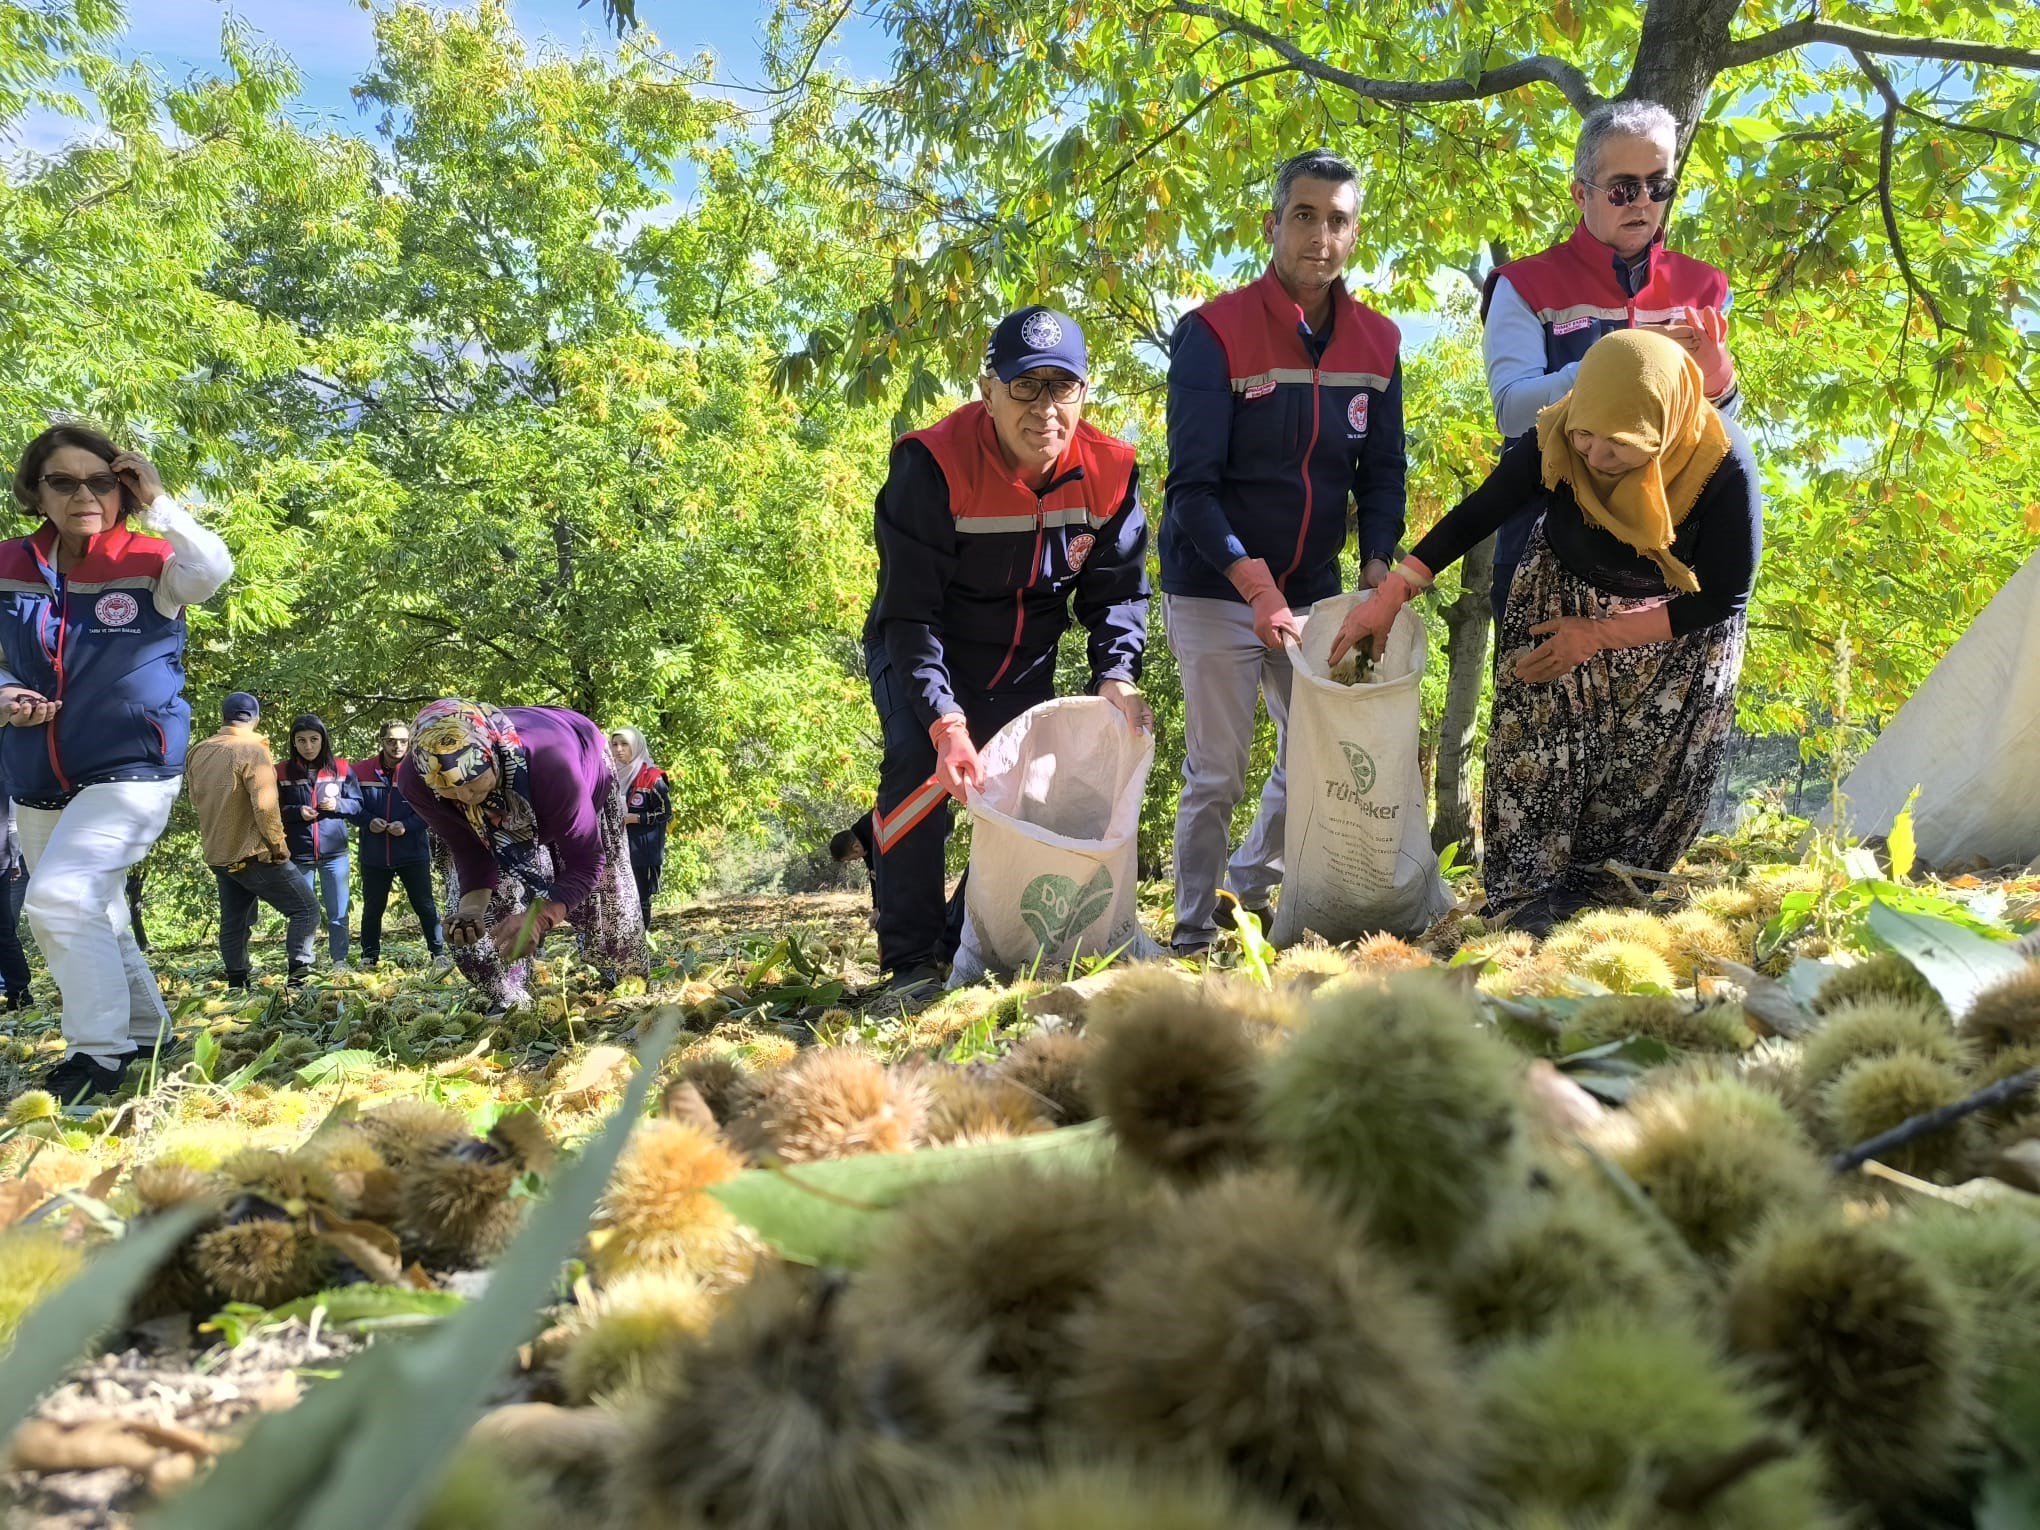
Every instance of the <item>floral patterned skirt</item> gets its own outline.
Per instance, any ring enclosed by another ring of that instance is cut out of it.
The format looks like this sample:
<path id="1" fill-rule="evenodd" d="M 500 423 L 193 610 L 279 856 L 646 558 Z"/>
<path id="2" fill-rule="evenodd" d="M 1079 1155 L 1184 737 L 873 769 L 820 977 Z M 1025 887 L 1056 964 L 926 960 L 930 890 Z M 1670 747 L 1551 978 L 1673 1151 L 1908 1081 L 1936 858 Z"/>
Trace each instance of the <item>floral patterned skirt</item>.
<path id="1" fill-rule="evenodd" d="M 1557 681 L 1531 684 L 1514 677 L 1515 660 L 1541 641 L 1529 628 L 1560 616 L 1597 618 L 1639 610 L 1663 601 L 1607 595 L 1565 569 L 1550 550 L 1539 522 L 1515 576 L 1502 626 L 1486 759 L 1483 815 L 1485 884 L 1491 907 L 1501 911 L 1543 895 L 1560 904 L 1631 901 L 1622 881 L 1598 869 L 1607 861 L 1667 871 L 1697 836 L 1724 762 L 1745 642 L 1744 616 L 1664 642 L 1599 653 Z"/>
<path id="2" fill-rule="evenodd" d="M 622 976 L 647 974 L 649 956 L 625 831 L 623 794 L 612 772 L 599 823 L 605 863 L 590 894 L 566 912 L 584 960 Z M 457 968 L 485 997 L 492 1006 L 517 1007 L 529 1002 L 530 959 L 505 962 L 487 936 L 466 949 L 448 945 Z M 505 875 L 488 905 L 485 922 L 488 926 L 528 906 L 531 894 L 521 881 Z M 439 863 L 446 882 L 446 907 L 450 910 L 458 904 L 460 892 L 450 857 L 442 856 Z M 552 867 L 551 851 L 541 844 L 537 855 L 549 871 Z"/>

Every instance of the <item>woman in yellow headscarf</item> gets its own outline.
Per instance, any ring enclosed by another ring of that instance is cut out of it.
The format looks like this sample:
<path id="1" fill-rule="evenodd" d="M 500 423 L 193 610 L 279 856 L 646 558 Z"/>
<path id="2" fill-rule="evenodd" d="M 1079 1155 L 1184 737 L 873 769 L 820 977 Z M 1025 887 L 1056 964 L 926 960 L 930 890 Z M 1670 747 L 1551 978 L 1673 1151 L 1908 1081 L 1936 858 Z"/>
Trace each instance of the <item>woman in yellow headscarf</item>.
<path id="1" fill-rule="evenodd" d="M 1604 864 L 1667 870 L 1697 835 L 1713 794 L 1731 729 L 1745 634 L 1745 610 L 1761 551 L 1762 511 L 1757 468 L 1741 432 L 1707 403 L 1698 365 L 1676 341 L 1634 328 L 1603 336 L 1580 362 L 1572 392 L 1540 412 L 1536 434 L 1512 442 L 1487 480 L 1440 521 L 1342 628 L 1332 658 L 1365 640 L 1378 651 L 1397 610 L 1443 569 L 1513 518 L 1538 517 L 1502 622 L 1487 753 L 1483 821 L 1488 914 L 1537 933 L 1589 903 L 1625 901 L 1626 887 Z"/>

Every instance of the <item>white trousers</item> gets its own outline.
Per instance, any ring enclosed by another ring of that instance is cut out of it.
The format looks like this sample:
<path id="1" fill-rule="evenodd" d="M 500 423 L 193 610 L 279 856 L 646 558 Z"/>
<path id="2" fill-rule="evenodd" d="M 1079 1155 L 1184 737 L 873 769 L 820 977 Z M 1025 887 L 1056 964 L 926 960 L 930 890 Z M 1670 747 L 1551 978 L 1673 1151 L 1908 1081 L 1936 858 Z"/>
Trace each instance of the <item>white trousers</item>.
<path id="1" fill-rule="evenodd" d="M 135 1050 L 153 1048 L 169 1021 L 158 985 L 132 935 L 124 893 L 125 872 L 143 857 L 165 829 L 181 781 L 173 780 L 104 783 L 86 786 L 60 810 L 17 806 L 18 831 L 32 880 L 22 910 L 62 999 L 62 1027 L 70 1055 L 81 1053 L 109 1063 Z"/>
<path id="2" fill-rule="evenodd" d="M 1172 944 L 1208 944 L 1216 935 L 1217 890 L 1223 883 L 1248 907 L 1264 908 L 1281 881 L 1287 798 L 1283 756 L 1292 674 L 1286 650 L 1269 648 L 1254 634 L 1250 607 L 1236 600 L 1166 595 L 1163 602 L 1167 639 L 1178 666 L 1184 697 L 1185 764 L 1174 841 L 1175 924 Z M 1257 814 L 1240 848 L 1227 860 L 1232 815 L 1243 794 L 1254 739 L 1257 701 L 1264 701 L 1276 731 L 1276 760 L 1263 789 Z"/>

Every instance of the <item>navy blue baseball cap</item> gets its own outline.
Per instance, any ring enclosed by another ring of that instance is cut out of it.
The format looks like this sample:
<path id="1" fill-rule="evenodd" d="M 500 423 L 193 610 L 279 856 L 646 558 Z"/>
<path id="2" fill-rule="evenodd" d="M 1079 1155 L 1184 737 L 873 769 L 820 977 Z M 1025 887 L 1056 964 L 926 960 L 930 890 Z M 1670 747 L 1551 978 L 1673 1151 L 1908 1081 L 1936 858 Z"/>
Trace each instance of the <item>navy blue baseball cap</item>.
<path id="1" fill-rule="evenodd" d="M 222 721 L 229 724 L 246 721 L 253 721 L 260 717 L 260 707 L 257 698 L 249 693 L 237 691 L 226 694 L 222 704 Z"/>
<path id="2" fill-rule="evenodd" d="M 1083 334 L 1074 319 L 1041 305 L 1031 305 L 1006 316 L 993 331 L 984 356 L 984 368 L 1004 383 L 1036 367 L 1058 367 L 1081 379 L 1088 379 L 1087 351 Z"/>

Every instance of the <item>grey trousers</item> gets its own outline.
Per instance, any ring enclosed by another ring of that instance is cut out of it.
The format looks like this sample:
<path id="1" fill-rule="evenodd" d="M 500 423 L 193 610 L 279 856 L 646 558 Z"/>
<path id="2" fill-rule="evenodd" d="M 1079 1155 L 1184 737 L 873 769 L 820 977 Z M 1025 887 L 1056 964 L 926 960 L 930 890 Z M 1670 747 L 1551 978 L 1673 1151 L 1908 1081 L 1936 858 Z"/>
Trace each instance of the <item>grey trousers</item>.
<path id="1" fill-rule="evenodd" d="M 247 940 L 260 903 L 266 903 L 286 915 L 289 971 L 299 973 L 313 966 L 320 915 L 318 900 L 306 885 L 304 869 L 288 863 L 273 865 L 250 861 L 237 873 L 214 867 L 221 903 L 219 950 L 227 974 L 245 974 L 249 969 Z"/>
<path id="2" fill-rule="evenodd" d="M 1251 609 L 1237 600 L 1164 595 L 1164 618 L 1169 645 L 1178 665 L 1184 696 L 1185 760 L 1174 842 L 1175 921 L 1172 945 L 1208 944 L 1216 935 L 1217 889 L 1226 885 L 1247 907 L 1264 908 L 1282 879 L 1287 785 L 1282 761 L 1293 672 L 1285 650 L 1267 648 L 1253 632 Z M 1227 860 L 1232 815 L 1244 793 L 1255 731 L 1257 700 L 1264 702 L 1276 731 L 1276 761 L 1262 790 L 1257 814 L 1241 847 Z"/>

